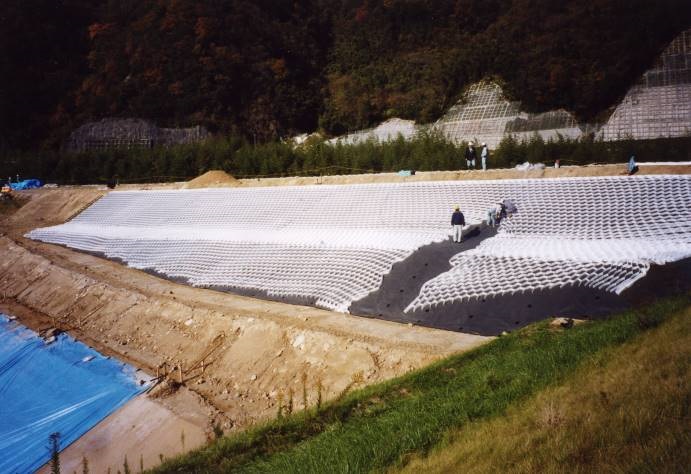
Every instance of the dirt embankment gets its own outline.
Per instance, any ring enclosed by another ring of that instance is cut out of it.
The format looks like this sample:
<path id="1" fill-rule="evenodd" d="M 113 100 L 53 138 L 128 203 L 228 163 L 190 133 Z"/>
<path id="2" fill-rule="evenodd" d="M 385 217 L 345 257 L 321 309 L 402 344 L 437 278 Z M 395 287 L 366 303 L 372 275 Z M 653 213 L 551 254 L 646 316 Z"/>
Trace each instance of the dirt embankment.
<path id="1" fill-rule="evenodd" d="M 275 416 L 280 396 L 286 404 L 292 392 L 296 409 L 302 408 L 303 379 L 307 383 L 308 405 L 316 402 L 320 385 L 324 400 L 338 395 L 354 380 L 370 383 L 398 375 L 449 353 L 482 344 L 485 338 L 354 317 L 313 308 L 288 305 L 187 287 L 93 256 L 23 238 L 21 234 L 34 227 L 58 223 L 70 218 L 99 197 L 105 191 L 89 188 L 33 191 L 30 202 L 4 221 L 6 235 L 0 237 L 0 308 L 16 315 L 28 326 L 38 328 L 53 325 L 63 328 L 105 353 L 115 355 L 153 374 L 164 362 L 169 369 L 182 364 L 184 384 L 216 408 L 225 427 L 244 427 L 258 420 Z"/>
<path id="2" fill-rule="evenodd" d="M 400 176 L 396 173 L 376 173 L 344 175 L 255 178 L 236 179 L 222 171 L 210 171 L 194 179 L 187 182 L 148 184 L 126 184 L 118 186 L 116 190 L 149 189 L 191 189 L 205 187 L 253 187 L 276 186 L 297 186 L 321 184 L 354 184 L 420 182 L 431 181 L 464 180 L 527 179 L 573 177 L 620 176 L 626 175 L 626 164 L 614 164 L 578 166 L 567 166 L 556 169 L 550 168 L 526 170 L 504 169 L 437 171 L 418 171 L 414 176 Z M 637 175 L 682 174 L 691 174 L 691 165 L 685 164 L 642 165 Z"/>
<path id="3" fill-rule="evenodd" d="M 463 170 L 449 171 L 418 171 L 415 175 L 406 177 L 391 173 L 324 176 L 240 179 L 231 186 L 275 186 L 325 184 L 348 184 L 414 182 L 456 180 L 531 179 L 540 178 L 611 176 L 626 175 L 626 164 L 617 164 L 578 166 L 569 166 L 558 168 L 535 169 L 524 171 L 513 169 Z M 640 167 L 639 175 L 660 174 L 691 174 L 691 165 L 648 165 Z"/>

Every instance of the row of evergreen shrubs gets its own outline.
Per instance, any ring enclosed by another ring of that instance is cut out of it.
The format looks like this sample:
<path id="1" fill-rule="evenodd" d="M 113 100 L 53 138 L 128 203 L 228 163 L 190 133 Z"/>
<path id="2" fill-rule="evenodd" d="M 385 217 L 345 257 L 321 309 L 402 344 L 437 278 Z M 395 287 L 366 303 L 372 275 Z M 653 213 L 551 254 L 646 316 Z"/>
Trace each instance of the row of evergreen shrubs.
<path id="1" fill-rule="evenodd" d="M 203 143 L 163 148 L 114 149 L 81 153 L 47 152 L 16 153 L 0 150 L 0 177 L 31 177 L 61 184 L 88 184 L 103 183 L 116 175 L 121 182 L 145 182 L 185 180 L 213 169 L 222 169 L 237 177 L 281 176 L 391 172 L 406 169 L 425 171 L 464 169 L 463 146 L 455 145 L 440 134 L 422 133 L 412 140 L 398 139 L 384 143 L 369 141 L 354 145 L 332 145 L 316 138 L 298 146 L 284 142 L 273 142 L 255 145 L 239 137 L 216 137 Z M 528 141 L 519 141 L 510 136 L 505 138 L 495 150 L 491 150 L 489 168 L 507 168 L 526 161 L 551 165 L 559 158 L 561 164 L 623 163 L 633 154 L 641 161 L 691 161 L 691 137 L 640 141 L 628 140 L 608 142 L 587 138 L 572 140 L 562 137 L 546 141 L 536 134 Z"/>

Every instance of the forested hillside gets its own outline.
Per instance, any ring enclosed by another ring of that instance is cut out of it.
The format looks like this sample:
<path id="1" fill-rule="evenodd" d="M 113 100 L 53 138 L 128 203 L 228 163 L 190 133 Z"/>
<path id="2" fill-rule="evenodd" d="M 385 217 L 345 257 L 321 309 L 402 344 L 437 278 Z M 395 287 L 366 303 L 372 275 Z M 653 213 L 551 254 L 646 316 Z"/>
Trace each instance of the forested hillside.
<path id="1" fill-rule="evenodd" d="M 214 132 L 231 132 L 257 142 L 321 128 L 332 134 L 365 127 L 394 115 L 423 122 L 434 120 L 459 97 L 466 85 L 489 75 L 501 79 L 512 96 L 534 111 L 565 107 L 584 119 L 591 119 L 616 102 L 677 33 L 691 25 L 691 11 L 686 0 L 594 0 L 590 1 L 512 0 L 224 0 L 5 0 L 0 7 L 0 148 L 56 147 L 71 129 L 89 120 L 112 116 L 148 118 L 163 126 L 203 124 Z"/>

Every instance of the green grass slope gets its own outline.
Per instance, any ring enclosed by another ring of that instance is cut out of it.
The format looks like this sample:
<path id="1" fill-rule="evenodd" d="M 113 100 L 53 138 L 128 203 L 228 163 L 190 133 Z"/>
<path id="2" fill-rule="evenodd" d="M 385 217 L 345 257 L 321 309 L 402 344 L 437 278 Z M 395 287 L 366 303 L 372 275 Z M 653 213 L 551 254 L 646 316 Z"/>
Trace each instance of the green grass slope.
<path id="1" fill-rule="evenodd" d="M 505 416 L 468 424 L 450 432 L 442 443 L 426 457 L 417 457 L 402 471 L 407 472 L 562 472 L 566 469 L 570 472 L 687 472 L 691 462 L 691 418 L 688 410 L 691 397 L 691 311 L 688 307 L 656 329 L 646 333 L 619 347 L 601 351 L 589 360 L 562 384 L 540 392 L 525 402 L 509 409 Z"/>
<path id="2" fill-rule="evenodd" d="M 579 462 L 594 462 L 599 454 L 608 457 L 605 451 L 590 452 L 598 447 L 597 439 L 619 439 L 610 456 L 621 457 L 628 452 L 623 448 L 642 444 L 650 438 L 670 467 L 679 465 L 681 453 L 688 451 L 688 398 L 688 352 L 679 352 L 667 375 L 684 381 L 681 385 L 670 380 L 670 393 L 650 400 L 646 391 L 639 396 L 650 404 L 650 417 L 657 413 L 677 431 L 668 436 L 643 418 L 638 419 L 642 426 L 629 426 L 625 394 L 615 396 L 614 385 L 607 385 L 597 396 L 618 404 L 620 411 L 605 409 L 602 414 L 613 417 L 618 413 L 621 420 L 611 426 L 614 433 L 607 433 L 608 418 L 589 422 L 605 431 L 590 436 L 588 425 L 567 430 L 566 418 L 585 423 L 593 409 L 584 402 L 582 412 L 576 402 L 554 403 L 534 408 L 538 421 L 546 425 L 541 433 L 526 422 L 531 404 L 555 399 L 556 394 L 586 395 L 595 386 L 584 383 L 592 370 L 608 381 L 608 360 L 613 359 L 613 367 L 628 371 L 633 382 L 651 374 L 639 370 L 640 364 L 628 367 L 618 352 L 647 348 L 647 338 L 660 338 L 655 347 L 676 347 L 682 342 L 666 340 L 664 334 L 688 339 L 689 295 L 623 314 L 606 321 L 587 323 L 567 330 L 540 323 L 494 341 L 474 351 L 454 356 L 397 379 L 348 394 L 322 408 L 275 421 L 250 431 L 219 440 L 200 450 L 165 463 L 154 472 L 362 472 L 404 468 L 412 458 L 411 469 L 472 470 L 475 465 L 462 465 L 474 452 L 459 458 L 452 454 L 457 444 L 483 433 L 485 441 L 477 444 L 478 457 L 494 456 L 490 442 L 499 450 L 507 436 L 506 456 L 517 451 L 517 461 L 506 458 L 498 469 L 532 470 L 541 466 L 555 470 Z M 555 457 L 550 450 L 566 442 L 544 431 L 561 425 L 567 438 L 580 430 L 581 443 L 572 452 L 563 450 Z M 664 400 L 685 397 L 685 409 L 666 411 Z M 535 431 L 532 446 L 514 433 L 512 423 L 528 432 Z M 434 454 L 429 459 L 418 458 L 431 450 Z M 496 470 L 497 465 L 488 464 L 485 470 Z M 531 460 L 533 450 L 544 450 Z M 648 363 L 654 368 L 661 361 L 653 360 Z M 647 385 L 662 387 L 661 383 L 652 381 Z M 663 322 L 662 328 L 649 332 Z M 510 448 L 513 443 L 523 451 Z M 623 360 L 617 366 L 615 356 Z"/>
<path id="3" fill-rule="evenodd" d="M 691 393 L 691 311 L 688 307 L 659 327 L 617 348 L 602 351 L 588 361 L 564 383 L 541 392 L 531 399 L 508 410 L 507 416 L 465 425 L 448 433 L 444 441 L 425 458 L 418 457 L 405 468 L 403 472 L 563 472 L 566 468 L 571 472 L 687 472 L 691 462 L 691 417 L 689 413 Z"/>

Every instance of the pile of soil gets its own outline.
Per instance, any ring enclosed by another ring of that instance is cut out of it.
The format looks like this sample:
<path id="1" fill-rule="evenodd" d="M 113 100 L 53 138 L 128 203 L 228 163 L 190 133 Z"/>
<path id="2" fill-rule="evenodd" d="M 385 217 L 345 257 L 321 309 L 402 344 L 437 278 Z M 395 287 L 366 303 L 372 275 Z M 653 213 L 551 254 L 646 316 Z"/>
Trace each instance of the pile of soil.
<path id="1" fill-rule="evenodd" d="M 221 170 L 211 170 L 193 179 L 186 184 L 184 188 L 190 189 L 212 187 L 237 186 L 238 182 L 234 177 Z"/>

